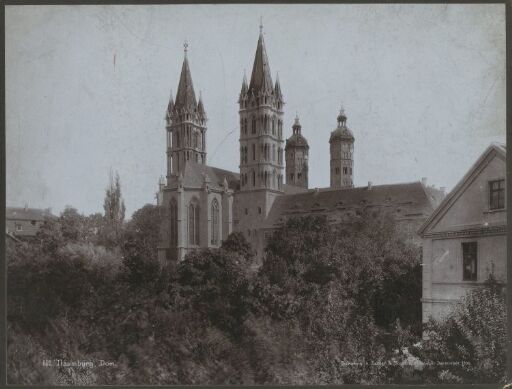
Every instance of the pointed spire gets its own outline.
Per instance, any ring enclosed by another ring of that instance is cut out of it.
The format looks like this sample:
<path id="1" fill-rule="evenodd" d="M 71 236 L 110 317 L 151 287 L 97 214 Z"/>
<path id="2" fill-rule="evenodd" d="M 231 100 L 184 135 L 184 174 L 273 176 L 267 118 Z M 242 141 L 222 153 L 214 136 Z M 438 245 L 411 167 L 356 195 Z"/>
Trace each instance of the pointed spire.
<path id="1" fill-rule="evenodd" d="M 262 30 L 262 26 L 260 23 L 260 33 L 257 45 L 257 48 L 254 61 L 251 78 L 249 86 L 249 91 L 257 95 L 260 93 L 271 93 L 273 88 L 269 65 L 265 47 L 263 35 Z"/>
<path id="2" fill-rule="evenodd" d="M 202 98 L 202 94 L 200 90 L 198 104 L 197 108 L 199 115 L 200 115 L 204 118 L 206 118 L 206 114 L 203 103 Z"/>
<path id="3" fill-rule="evenodd" d="M 169 115 L 171 114 L 174 107 L 174 102 L 172 89 L 171 89 L 169 101 L 167 109 L 167 115 Z"/>
<path id="4" fill-rule="evenodd" d="M 247 80 L 245 69 L 244 70 L 243 80 L 242 82 L 241 95 L 245 95 L 248 89 Z"/>
<path id="5" fill-rule="evenodd" d="M 187 55 L 188 44 L 185 40 L 184 47 L 184 59 L 176 98 L 175 105 L 177 109 L 184 109 L 190 112 L 194 112 L 197 108 L 197 103 L 193 86 Z"/>
<path id="6" fill-rule="evenodd" d="M 277 73 L 276 77 L 276 81 L 274 89 L 274 93 L 277 99 L 282 100 L 282 95 L 279 78 L 279 73 Z"/>

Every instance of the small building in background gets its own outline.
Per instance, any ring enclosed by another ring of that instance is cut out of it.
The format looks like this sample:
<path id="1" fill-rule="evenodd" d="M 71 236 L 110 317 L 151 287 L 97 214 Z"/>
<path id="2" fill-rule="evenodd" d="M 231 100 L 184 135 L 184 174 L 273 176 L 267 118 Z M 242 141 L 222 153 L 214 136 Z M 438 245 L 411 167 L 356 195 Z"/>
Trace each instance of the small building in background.
<path id="1" fill-rule="evenodd" d="M 479 287 L 492 275 L 499 282 L 506 282 L 507 232 L 506 203 L 506 148 L 504 144 L 492 144 L 485 151 L 456 186 L 445 198 L 420 229 L 419 233 L 423 240 L 423 296 L 422 300 L 423 322 L 427 322 L 429 318 L 440 319 L 452 310 L 457 303 L 469 290 Z"/>
<path id="2" fill-rule="evenodd" d="M 31 238 L 35 237 L 39 229 L 44 223 L 46 219 L 53 216 L 50 209 L 46 209 L 30 208 L 27 206 L 23 207 L 6 207 L 6 234 L 19 238 Z"/>

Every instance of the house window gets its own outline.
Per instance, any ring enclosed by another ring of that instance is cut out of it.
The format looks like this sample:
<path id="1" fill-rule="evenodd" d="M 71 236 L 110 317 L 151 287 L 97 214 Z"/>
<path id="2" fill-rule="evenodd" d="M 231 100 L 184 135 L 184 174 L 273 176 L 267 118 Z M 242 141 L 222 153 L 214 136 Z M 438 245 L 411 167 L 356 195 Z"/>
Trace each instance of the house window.
<path id="1" fill-rule="evenodd" d="M 489 205 L 491 210 L 500 209 L 505 209 L 505 180 L 501 179 L 502 180 L 489 181 Z"/>
<path id="2" fill-rule="evenodd" d="M 170 205 L 170 233 L 171 247 L 177 247 L 178 239 L 178 228 L 177 221 L 178 217 L 177 212 L 177 204 L 175 199 L 172 199 Z"/>
<path id="3" fill-rule="evenodd" d="M 199 229 L 200 225 L 199 220 L 199 205 L 192 203 L 189 206 L 189 245 L 199 245 Z"/>
<path id="4" fill-rule="evenodd" d="M 256 119 L 254 116 L 252 119 L 252 134 L 255 134 L 256 132 Z"/>
<path id="5" fill-rule="evenodd" d="M 343 173 L 346 174 L 347 174 L 347 167 L 343 167 Z"/>
<path id="6" fill-rule="evenodd" d="M 23 231 L 23 228 L 21 224 L 16 224 L 16 231 Z"/>
<path id="7" fill-rule="evenodd" d="M 462 243 L 463 263 L 463 281 L 477 281 L 477 242 L 466 242 Z"/>
<path id="8" fill-rule="evenodd" d="M 335 170 L 335 174 L 338 175 L 339 175 L 340 171 L 339 167 L 336 167 Z"/>
<path id="9" fill-rule="evenodd" d="M 258 213 L 261 214 L 262 212 L 262 211 L 261 207 L 258 207 Z"/>
<path id="10" fill-rule="evenodd" d="M 213 245 L 217 245 L 219 241 L 219 207 L 217 199 L 212 200 L 211 211 L 211 242 Z"/>

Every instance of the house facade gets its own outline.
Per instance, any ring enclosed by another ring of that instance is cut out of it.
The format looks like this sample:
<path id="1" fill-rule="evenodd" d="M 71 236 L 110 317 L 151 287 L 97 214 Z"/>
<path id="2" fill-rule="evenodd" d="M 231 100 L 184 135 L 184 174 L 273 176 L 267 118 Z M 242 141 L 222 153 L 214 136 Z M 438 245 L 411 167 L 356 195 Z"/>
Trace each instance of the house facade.
<path id="1" fill-rule="evenodd" d="M 52 215 L 49 209 L 44 209 L 30 208 L 27 206 L 23 207 L 6 207 L 6 230 L 7 234 L 15 236 L 19 238 L 31 238 L 35 237 L 39 229 L 44 223 L 47 218 L 52 216 Z"/>
<path id="2" fill-rule="evenodd" d="M 440 319 L 452 310 L 457 303 L 469 290 L 480 287 L 491 275 L 500 282 L 506 282 L 507 232 L 505 176 L 506 172 L 506 147 L 501 144 L 491 144 L 418 231 L 423 240 L 423 291 L 422 306 L 424 323 L 431 318 Z"/>

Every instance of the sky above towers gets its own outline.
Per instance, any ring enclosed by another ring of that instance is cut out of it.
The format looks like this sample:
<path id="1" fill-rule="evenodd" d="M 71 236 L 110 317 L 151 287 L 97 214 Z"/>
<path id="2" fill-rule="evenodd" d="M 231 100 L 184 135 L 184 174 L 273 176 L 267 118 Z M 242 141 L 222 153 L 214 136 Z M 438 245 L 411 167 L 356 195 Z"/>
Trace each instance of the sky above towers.
<path id="1" fill-rule="evenodd" d="M 505 26 L 504 5 L 394 5 L 282 5 L 6 6 L 6 14 L 7 204 L 51 208 L 57 213 L 70 204 L 85 213 L 101 212 L 110 167 L 119 171 L 128 215 L 145 204 L 153 202 L 159 176 L 165 174 L 165 113 L 172 88 L 175 96 L 183 60 L 183 42 L 188 41 L 188 57 L 195 93 L 201 92 L 208 118 L 207 147 L 209 165 L 238 172 L 239 159 L 237 102 L 244 71 L 250 79 L 262 16 L 266 49 L 273 80 L 278 72 L 285 103 L 284 137 L 290 137 L 296 111 L 310 146 L 310 188 L 329 186 L 329 133 L 334 129 L 341 102 L 348 118 L 347 125 L 355 135 L 354 185 L 408 182 L 427 177 L 430 184 L 452 188 L 491 141 L 505 141 Z"/>

